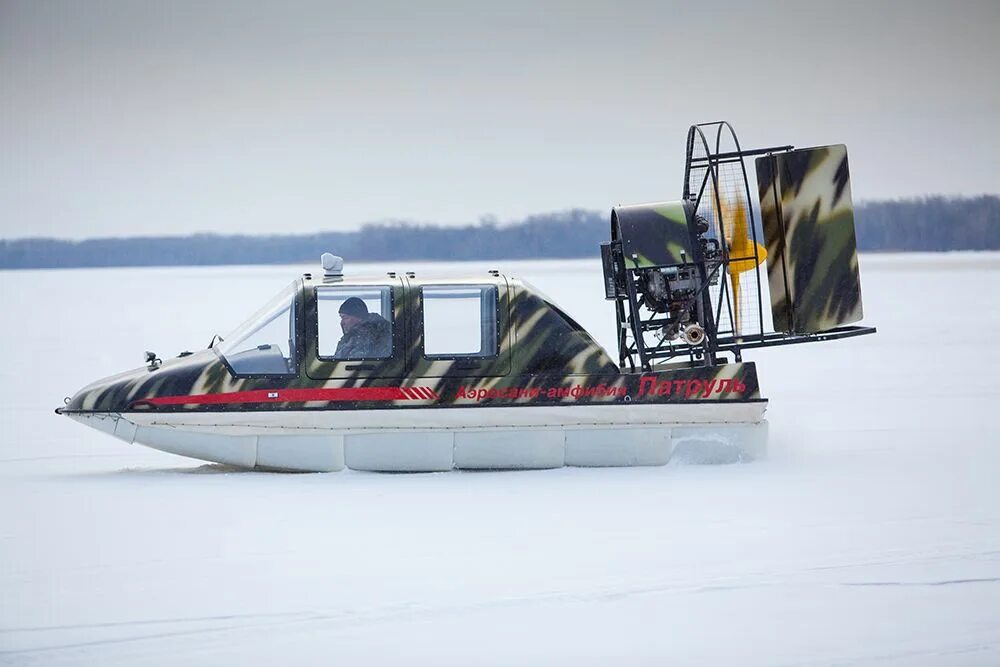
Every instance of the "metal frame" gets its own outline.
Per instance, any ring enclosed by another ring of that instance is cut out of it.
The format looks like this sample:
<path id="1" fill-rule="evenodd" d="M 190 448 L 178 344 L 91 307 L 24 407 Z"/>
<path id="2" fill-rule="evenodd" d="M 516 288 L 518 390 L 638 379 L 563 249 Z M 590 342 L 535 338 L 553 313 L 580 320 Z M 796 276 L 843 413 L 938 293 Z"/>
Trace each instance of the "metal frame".
<path id="1" fill-rule="evenodd" d="M 726 120 L 691 125 L 687 136 L 683 199 L 692 206 L 692 216 L 706 206 L 710 208 L 721 255 L 717 260 L 707 261 L 702 256 L 695 229 L 688 219 L 694 257 L 684 265 L 698 271 L 700 284 L 696 291 L 684 304 L 684 308 L 697 307 L 698 320 L 707 335 L 698 345 L 664 340 L 652 346 L 646 343 L 645 334 L 659 329 L 670 320 L 649 309 L 643 309 L 643 297 L 638 288 L 641 272 L 675 265 L 658 265 L 634 269 L 627 266 L 616 216 L 612 216 L 612 232 L 608 252 L 615 281 L 614 296 L 618 336 L 620 368 L 631 372 L 653 370 L 653 365 L 683 357 L 688 363 L 708 366 L 726 363 L 720 354 L 731 354 L 736 362 L 742 361 L 742 350 L 835 339 L 875 333 L 874 327 L 846 326 L 814 334 L 799 335 L 764 331 L 761 266 L 756 216 L 752 205 L 745 158 L 789 151 L 794 147 L 789 145 L 743 150 L 732 126 Z M 720 165 L 738 164 L 740 181 L 737 185 L 744 202 L 754 251 L 752 256 L 731 257 L 720 190 Z M 752 260 L 755 265 L 753 278 L 756 287 L 758 328 L 755 332 L 718 331 L 724 303 L 730 324 L 735 328 L 734 307 L 727 277 L 730 262 Z M 709 288 L 717 276 L 720 282 L 719 295 L 714 306 Z M 692 173 L 697 181 L 697 193 L 692 190 Z M 623 282 L 626 287 L 623 294 L 618 286 Z"/>

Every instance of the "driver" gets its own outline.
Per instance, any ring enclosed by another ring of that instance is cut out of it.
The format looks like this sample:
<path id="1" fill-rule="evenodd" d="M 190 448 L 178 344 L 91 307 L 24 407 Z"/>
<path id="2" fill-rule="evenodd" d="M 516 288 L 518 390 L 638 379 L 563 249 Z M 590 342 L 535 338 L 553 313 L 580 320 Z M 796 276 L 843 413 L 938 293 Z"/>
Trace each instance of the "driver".
<path id="1" fill-rule="evenodd" d="M 364 301 L 357 297 L 348 297 L 339 308 L 343 335 L 337 346 L 334 356 L 339 359 L 385 358 L 391 356 L 392 342 L 390 323 L 378 313 L 370 313 Z"/>

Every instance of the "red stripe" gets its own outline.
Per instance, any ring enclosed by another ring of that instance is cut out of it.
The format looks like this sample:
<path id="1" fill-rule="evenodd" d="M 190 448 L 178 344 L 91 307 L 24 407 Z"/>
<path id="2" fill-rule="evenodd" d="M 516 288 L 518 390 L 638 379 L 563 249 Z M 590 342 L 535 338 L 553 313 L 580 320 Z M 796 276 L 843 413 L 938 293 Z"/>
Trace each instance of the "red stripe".
<path id="1" fill-rule="evenodd" d="M 156 405 L 207 404 L 270 403 L 320 401 L 385 401 L 404 400 L 408 397 L 401 387 L 362 387 L 356 388 L 287 389 L 261 390 L 213 394 L 155 397 L 136 401 Z"/>
<path id="2" fill-rule="evenodd" d="M 427 400 L 429 397 L 426 388 L 422 387 L 414 387 L 415 391 L 419 394 L 421 400 Z"/>

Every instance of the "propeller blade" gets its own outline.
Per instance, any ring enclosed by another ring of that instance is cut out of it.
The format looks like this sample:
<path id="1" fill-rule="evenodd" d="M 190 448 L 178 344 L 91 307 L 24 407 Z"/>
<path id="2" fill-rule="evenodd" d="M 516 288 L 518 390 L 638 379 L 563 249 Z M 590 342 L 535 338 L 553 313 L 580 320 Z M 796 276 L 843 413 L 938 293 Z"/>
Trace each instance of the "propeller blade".
<path id="1" fill-rule="evenodd" d="M 730 260 L 729 269 L 730 274 L 741 273 L 751 270 L 760 264 L 766 257 L 766 249 L 752 240 L 749 232 L 746 208 L 741 199 L 738 198 L 734 201 L 727 201 L 724 207 L 726 214 L 723 219 L 725 223 Z"/>
<path id="2" fill-rule="evenodd" d="M 722 220 L 728 246 L 729 263 L 727 268 L 732 285 L 733 315 L 734 334 L 740 335 L 740 274 L 752 270 L 765 260 L 767 254 L 765 248 L 751 239 L 746 206 L 739 196 L 732 200 L 727 199 L 722 202 L 723 215 Z"/>

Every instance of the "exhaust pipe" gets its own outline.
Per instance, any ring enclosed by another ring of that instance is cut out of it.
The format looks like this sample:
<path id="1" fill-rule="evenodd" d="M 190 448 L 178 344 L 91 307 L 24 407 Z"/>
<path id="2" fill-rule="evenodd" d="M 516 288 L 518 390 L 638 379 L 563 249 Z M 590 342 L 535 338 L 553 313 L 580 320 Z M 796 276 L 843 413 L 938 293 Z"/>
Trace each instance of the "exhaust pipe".
<path id="1" fill-rule="evenodd" d="M 705 331 L 699 324 L 691 324 L 684 327 L 682 334 L 682 336 L 686 343 L 693 345 L 698 345 L 702 343 L 705 337 Z"/>

